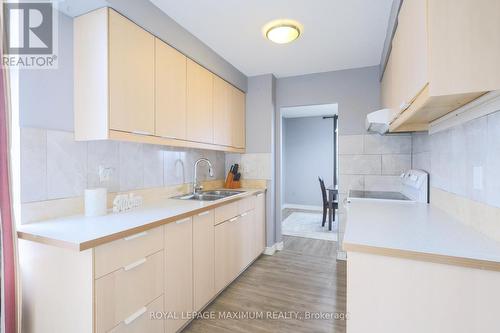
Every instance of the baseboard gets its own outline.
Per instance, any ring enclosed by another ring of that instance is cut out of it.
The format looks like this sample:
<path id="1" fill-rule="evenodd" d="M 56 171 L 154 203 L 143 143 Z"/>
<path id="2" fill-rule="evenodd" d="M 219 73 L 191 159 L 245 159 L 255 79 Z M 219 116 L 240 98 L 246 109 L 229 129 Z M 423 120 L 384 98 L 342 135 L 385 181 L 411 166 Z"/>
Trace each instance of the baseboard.
<path id="1" fill-rule="evenodd" d="M 284 246 L 283 242 L 279 242 L 272 245 L 273 246 L 266 247 L 263 253 L 263 254 L 268 255 L 275 255 L 273 254 L 277 251 L 282 251 Z"/>
<path id="2" fill-rule="evenodd" d="M 322 211 L 322 207 L 321 206 L 307 205 L 289 204 L 287 203 L 282 205 L 282 209 L 296 209 L 305 210 L 318 211 Z"/>

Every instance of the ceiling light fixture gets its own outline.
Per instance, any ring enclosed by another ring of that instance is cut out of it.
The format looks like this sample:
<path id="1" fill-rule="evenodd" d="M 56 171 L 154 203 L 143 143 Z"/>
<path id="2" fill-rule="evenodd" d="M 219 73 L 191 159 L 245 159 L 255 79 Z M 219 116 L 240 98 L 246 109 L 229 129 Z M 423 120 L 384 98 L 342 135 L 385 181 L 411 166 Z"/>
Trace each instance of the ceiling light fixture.
<path id="1" fill-rule="evenodd" d="M 297 39 L 300 35 L 303 29 L 301 25 L 297 22 L 290 20 L 278 20 L 267 23 L 263 28 L 263 32 L 265 37 L 273 42 L 280 44 L 284 44 L 289 43 Z"/>

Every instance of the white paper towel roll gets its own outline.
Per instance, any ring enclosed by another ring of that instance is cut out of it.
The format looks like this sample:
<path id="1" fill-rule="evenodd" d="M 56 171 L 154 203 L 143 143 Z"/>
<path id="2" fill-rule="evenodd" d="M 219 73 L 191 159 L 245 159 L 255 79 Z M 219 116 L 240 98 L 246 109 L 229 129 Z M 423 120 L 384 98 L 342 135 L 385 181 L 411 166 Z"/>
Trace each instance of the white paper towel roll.
<path id="1" fill-rule="evenodd" d="M 97 188 L 93 189 L 85 189 L 85 216 L 91 217 L 96 216 L 105 215 L 107 211 L 107 192 L 106 188 Z"/>

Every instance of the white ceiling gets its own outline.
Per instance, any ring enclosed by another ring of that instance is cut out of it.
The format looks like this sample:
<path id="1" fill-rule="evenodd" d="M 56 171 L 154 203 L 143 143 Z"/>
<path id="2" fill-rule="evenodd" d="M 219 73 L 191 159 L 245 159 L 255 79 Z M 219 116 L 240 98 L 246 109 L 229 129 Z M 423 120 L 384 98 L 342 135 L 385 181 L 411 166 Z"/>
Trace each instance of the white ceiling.
<path id="1" fill-rule="evenodd" d="M 284 118 L 291 118 L 308 117 L 331 116 L 338 114 L 338 104 L 324 104 L 322 105 L 311 105 L 305 106 L 287 107 L 281 108 L 281 113 Z"/>
<path id="2" fill-rule="evenodd" d="M 208 1 L 204 0 L 150 0 L 159 8 L 246 75 L 251 76 L 272 73 L 279 77 L 289 76 L 369 66 L 379 64 L 387 28 L 392 0 L 251 0 L 247 1 L 227 0 Z M 303 24 L 304 29 L 299 39 L 291 44 L 283 45 L 274 44 L 264 38 L 261 29 L 269 21 L 285 18 L 296 20 Z"/>

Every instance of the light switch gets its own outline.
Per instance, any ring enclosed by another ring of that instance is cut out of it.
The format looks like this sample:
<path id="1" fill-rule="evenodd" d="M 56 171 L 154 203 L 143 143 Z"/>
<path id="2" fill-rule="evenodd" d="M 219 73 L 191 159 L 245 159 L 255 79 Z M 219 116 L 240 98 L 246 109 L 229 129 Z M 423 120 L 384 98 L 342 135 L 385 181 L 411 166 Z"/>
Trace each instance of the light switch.
<path id="1" fill-rule="evenodd" d="M 482 166 L 473 166 L 473 188 L 476 190 L 482 190 L 483 188 L 483 170 Z"/>

